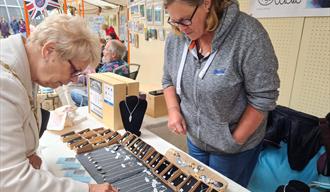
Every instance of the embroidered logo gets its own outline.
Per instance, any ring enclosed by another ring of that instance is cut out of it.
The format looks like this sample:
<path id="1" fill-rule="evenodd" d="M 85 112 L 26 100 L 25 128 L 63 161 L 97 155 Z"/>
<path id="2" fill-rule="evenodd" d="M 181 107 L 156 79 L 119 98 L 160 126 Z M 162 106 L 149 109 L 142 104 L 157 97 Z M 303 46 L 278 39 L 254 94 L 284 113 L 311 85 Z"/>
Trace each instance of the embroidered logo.
<path id="1" fill-rule="evenodd" d="M 226 70 L 227 69 L 214 69 L 213 72 L 213 74 L 219 76 L 224 75 L 224 74 Z"/>

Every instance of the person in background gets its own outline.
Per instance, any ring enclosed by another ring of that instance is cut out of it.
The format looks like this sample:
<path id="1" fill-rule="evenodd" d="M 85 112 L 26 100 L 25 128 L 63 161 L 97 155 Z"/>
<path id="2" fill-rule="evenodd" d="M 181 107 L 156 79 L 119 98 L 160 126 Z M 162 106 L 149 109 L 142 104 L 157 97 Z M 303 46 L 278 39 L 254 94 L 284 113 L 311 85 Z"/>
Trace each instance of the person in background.
<path id="1" fill-rule="evenodd" d="M 87 75 L 96 72 L 94 67 L 89 66 L 82 72 L 81 76 L 80 74 L 74 88 L 71 91 L 71 97 L 73 101 L 77 107 L 86 106 L 88 105 L 88 98 L 87 79 Z"/>
<path id="2" fill-rule="evenodd" d="M 105 32 L 107 37 L 110 37 L 110 39 L 114 39 L 119 40 L 119 38 L 115 31 L 116 30 L 112 27 L 114 26 L 108 26 L 107 24 L 103 24 L 102 27 L 102 28 Z"/>
<path id="3" fill-rule="evenodd" d="M 15 34 L 19 33 L 19 23 L 16 18 L 16 17 L 13 16 L 12 18 L 12 22 L 11 20 L 10 25 L 14 33 Z"/>
<path id="4" fill-rule="evenodd" d="M 10 31 L 9 26 L 9 25 L 8 23 L 3 16 L 2 18 L 1 16 L 0 24 L 0 28 L 1 34 L 3 38 L 7 38 L 10 34 L 9 29 Z"/>
<path id="5" fill-rule="evenodd" d="M 26 25 L 24 20 L 22 19 L 20 19 L 19 22 L 19 32 L 23 34 L 24 37 L 26 37 Z M 31 26 L 30 29 L 31 33 L 33 29 L 32 28 Z"/>
<path id="6" fill-rule="evenodd" d="M 126 50 L 126 47 L 118 40 L 110 40 L 106 45 L 103 51 L 102 63 L 97 69 L 97 73 L 112 72 L 127 77 L 128 77 L 129 71 L 128 65 L 124 60 L 123 62 L 122 58 Z M 91 73 L 92 73 L 96 72 L 92 69 L 91 70 L 85 71 L 83 75 L 79 76 L 80 79 L 84 79 L 84 84 L 78 88 L 75 88 L 71 90 L 71 97 L 75 104 L 75 105 L 79 107 L 88 105 L 88 97 L 87 80 L 86 76 Z"/>
<path id="7" fill-rule="evenodd" d="M 168 23 L 172 26 L 175 32 L 170 34 L 167 38 L 165 46 L 165 52 L 164 73 L 162 82 L 168 111 L 168 126 L 171 131 L 178 134 L 187 134 L 188 151 L 190 155 L 238 183 L 244 187 L 247 186 L 261 149 L 261 143 L 264 138 L 268 112 L 275 108 L 278 96 L 279 80 L 277 72 L 278 62 L 268 34 L 258 20 L 240 11 L 237 0 L 163 0 L 165 8 L 169 15 Z"/>
<path id="8" fill-rule="evenodd" d="M 109 40 L 105 47 L 103 51 L 102 64 L 102 66 L 98 69 L 97 73 L 108 72 L 112 72 L 123 76 L 128 77 L 129 73 L 129 67 L 127 63 L 123 60 L 124 54 L 125 56 L 126 49 L 125 45 L 118 40 Z"/>
<path id="9" fill-rule="evenodd" d="M 103 38 L 98 39 L 100 40 L 101 54 L 101 58 L 104 58 L 103 57 L 103 51 L 107 42 L 105 42 L 107 41 Z M 100 60 L 102 63 L 102 59 Z"/>
<path id="10" fill-rule="evenodd" d="M 44 192 L 109 192 L 118 191 L 109 184 L 88 184 L 75 181 L 69 178 L 59 178 L 45 170 L 41 170 L 42 160 L 36 153 L 39 141 L 39 131 L 42 120 L 40 109 L 37 103 L 37 96 L 38 85 L 54 88 L 72 81 L 76 81 L 79 74 L 89 65 L 95 66 L 100 61 L 100 52 L 98 39 L 94 36 L 85 23 L 83 18 L 64 15 L 53 15 L 48 17 L 41 23 L 36 28 L 26 40 L 21 34 L 12 35 L 8 38 L 0 40 L 0 45 L 1 49 L 0 54 L 0 125 L 0 191 L 21 192 L 39 191 Z"/>

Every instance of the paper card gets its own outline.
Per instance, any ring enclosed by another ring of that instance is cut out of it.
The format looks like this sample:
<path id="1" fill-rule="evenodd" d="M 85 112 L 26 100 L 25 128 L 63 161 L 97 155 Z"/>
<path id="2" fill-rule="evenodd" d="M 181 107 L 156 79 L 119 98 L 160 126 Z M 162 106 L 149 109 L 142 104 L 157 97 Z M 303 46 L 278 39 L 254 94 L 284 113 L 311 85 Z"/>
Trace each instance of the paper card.
<path id="1" fill-rule="evenodd" d="M 104 102 L 112 106 L 114 105 L 114 91 L 113 86 L 108 84 L 104 83 Z"/>
<path id="2" fill-rule="evenodd" d="M 62 164 L 73 163 L 78 162 L 75 160 L 78 160 L 74 157 L 62 157 L 58 158 L 58 159 L 56 163 L 58 164 Z"/>
<path id="3" fill-rule="evenodd" d="M 73 176 L 69 178 L 73 178 L 71 179 L 78 181 L 85 183 L 90 183 L 92 179 L 91 178 L 90 176 Z"/>
<path id="4" fill-rule="evenodd" d="M 64 176 L 67 177 L 80 176 L 84 176 L 86 173 L 86 171 L 82 169 L 78 169 L 74 170 L 70 170 L 65 172 Z"/>
<path id="5" fill-rule="evenodd" d="M 50 111 L 50 115 L 47 127 L 47 130 L 54 130 L 58 131 L 63 130 L 65 126 L 65 122 L 68 114 L 67 112 L 62 112 Z"/>
<path id="6" fill-rule="evenodd" d="M 62 169 L 63 170 L 67 170 L 78 169 L 82 166 L 81 165 L 80 163 L 65 163 L 67 164 L 63 164 L 61 165 Z"/>

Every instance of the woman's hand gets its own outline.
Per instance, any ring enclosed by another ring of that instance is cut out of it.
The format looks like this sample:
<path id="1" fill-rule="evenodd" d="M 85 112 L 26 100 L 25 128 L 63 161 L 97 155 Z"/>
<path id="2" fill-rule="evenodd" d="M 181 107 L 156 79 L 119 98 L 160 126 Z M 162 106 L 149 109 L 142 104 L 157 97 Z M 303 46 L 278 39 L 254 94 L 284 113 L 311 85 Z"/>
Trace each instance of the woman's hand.
<path id="1" fill-rule="evenodd" d="M 117 189 L 110 184 L 106 183 L 102 183 L 104 184 L 89 184 L 89 192 L 118 192 L 118 189 Z"/>
<path id="2" fill-rule="evenodd" d="M 27 157 L 29 159 L 29 163 L 34 167 L 32 168 L 39 169 L 40 169 L 42 162 L 41 158 L 37 155 L 35 153 Z"/>
<path id="3" fill-rule="evenodd" d="M 169 118 L 168 119 L 168 127 L 170 131 L 178 134 L 182 134 L 185 135 L 186 133 L 186 123 L 183 117 L 179 108 L 180 107 L 174 107 L 169 109 L 168 110 L 168 114 Z"/>

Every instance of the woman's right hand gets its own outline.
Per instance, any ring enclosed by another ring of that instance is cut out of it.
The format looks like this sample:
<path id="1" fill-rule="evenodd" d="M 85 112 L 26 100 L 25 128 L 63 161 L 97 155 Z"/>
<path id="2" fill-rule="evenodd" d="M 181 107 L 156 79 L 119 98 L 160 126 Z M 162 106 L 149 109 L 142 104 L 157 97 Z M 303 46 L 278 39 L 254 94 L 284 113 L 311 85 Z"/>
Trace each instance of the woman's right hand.
<path id="1" fill-rule="evenodd" d="M 118 189 L 117 189 L 110 184 L 106 183 L 102 183 L 104 184 L 89 184 L 89 192 L 118 192 Z"/>
<path id="2" fill-rule="evenodd" d="M 179 107 L 174 107 L 169 109 L 168 110 L 168 127 L 170 131 L 178 134 L 182 134 L 185 135 L 186 133 L 186 123 L 182 115 Z"/>

